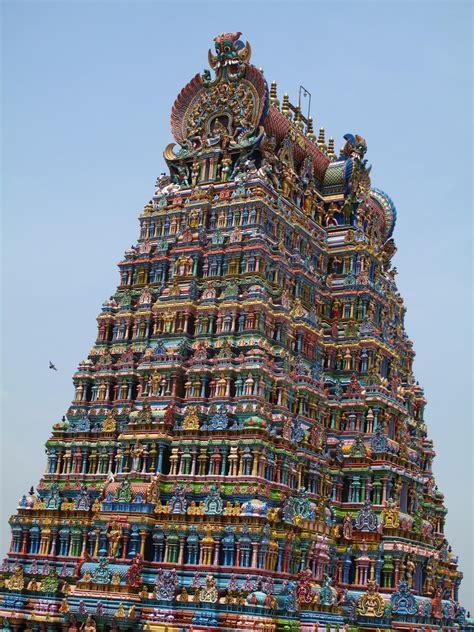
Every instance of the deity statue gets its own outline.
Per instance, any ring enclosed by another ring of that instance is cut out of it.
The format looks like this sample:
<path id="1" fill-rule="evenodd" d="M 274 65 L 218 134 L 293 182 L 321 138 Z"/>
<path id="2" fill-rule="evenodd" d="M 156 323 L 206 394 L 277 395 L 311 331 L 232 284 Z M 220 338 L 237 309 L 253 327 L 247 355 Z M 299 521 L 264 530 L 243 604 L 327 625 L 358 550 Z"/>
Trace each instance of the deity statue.
<path id="1" fill-rule="evenodd" d="M 411 554 L 407 556 L 406 563 L 405 577 L 409 588 L 413 587 L 414 574 L 416 569 L 416 565 L 413 557 Z"/>
<path id="2" fill-rule="evenodd" d="M 352 520 L 352 516 L 350 512 L 347 512 L 343 520 L 342 532 L 344 539 L 348 540 L 352 540 L 353 529 Z"/>
<path id="3" fill-rule="evenodd" d="M 291 198 L 295 187 L 296 175 L 292 169 L 287 165 L 283 166 L 282 189 L 282 195 L 287 198 Z"/>
<path id="4" fill-rule="evenodd" d="M 200 172 L 201 164 L 199 160 L 196 155 L 193 161 L 191 169 L 191 183 L 193 188 L 196 187 L 199 177 Z"/>
<path id="5" fill-rule="evenodd" d="M 423 588 L 424 593 L 429 595 L 433 593 L 434 589 L 435 572 L 436 566 L 435 562 L 432 557 L 428 557 L 426 562 L 425 573 L 425 580 Z"/>
<path id="6" fill-rule="evenodd" d="M 156 504 L 159 500 L 160 496 L 160 476 L 157 474 L 153 475 L 147 488 L 146 495 L 146 501 L 150 503 Z"/>
<path id="7" fill-rule="evenodd" d="M 309 184 L 303 194 L 303 209 L 306 215 L 311 216 L 312 214 L 313 206 L 315 198 L 315 191 L 313 185 Z"/>
<path id="8" fill-rule="evenodd" d="M 117 556 L 118 548 L 123 536 L 122 533 L 122 527 L 118 523 L 114 521 L 109 526 L 107 533 L 107 538 L 109 541 L 109 556 L 113 558 Z"/>
<path id="9" fill-rule="evenodd" d="M 227 128 L 217 117 L 213 122 L 212 127 L 208 136 L 206 140 L 206 144 L 211 147 L 216 146 L 222 148 L 223 150 L 227 150 L 231 139 L 231 137 Z"/>
<path id="10" fill-rule="evenodd" d="M 205 586 L 200 590 L 199 597 L 202 602 L 217 603 L 218 593 L 216 585 L 216 581 L 213 575 L 207 574 L 205 582 Z"/>
<path id="11" fill-rule="evenodd" d="M 373 617 L 382 617 L 385 609 L 385 603 L 383 598 L 378 591 L 378 587 L 374 581 L 369 580 L 367 590 L 361 598 L 358 600 L 357 611 L 359 615 Z"/>
<path id="12" fill-rule="evenodd" d="M 12 591 L 17 591 L 22 592 L 24 585 L 24 573 L 23 568 L 20 564 L 16 564 L 14 571 L 11 577 L 7 581 L 8 588 Z"/>
<path id="13" fill-rule="evenodd" d="M 232 159 L 229 153 L 225 153 L 222 158 L 220 164 L 220 181 L 225 183 L 229 179 L 232 166 Z"/>
<path id="14" fill-rule="evenodd" d="M 140 468 L 141 458 L 142 455 L 144 450 L 143 446 L 141 443 L 137 442 L 134 446 L 131 453 L 132 457 L 132 471 L 134 472 L 138 472 Z"/>

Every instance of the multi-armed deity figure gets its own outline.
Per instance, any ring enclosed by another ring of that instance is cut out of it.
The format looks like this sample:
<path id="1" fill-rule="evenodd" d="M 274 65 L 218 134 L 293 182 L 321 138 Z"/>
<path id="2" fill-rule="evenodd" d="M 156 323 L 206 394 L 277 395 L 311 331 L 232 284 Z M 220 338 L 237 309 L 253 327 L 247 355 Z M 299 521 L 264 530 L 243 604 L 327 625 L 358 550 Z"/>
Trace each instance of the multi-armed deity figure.
<path id="1" fill-rule="evenodd" d="M 251 50 L 237 32 L 219 35 L 208 57 L 210 68 L 183 87 L 172 108 L 171 129 L 175 142 L 164 150 L 168 171 L 157 179 L 155 193 L 140 215 L 139 239 L 119 263 L 119 285 L 98 314 L 98 339 L 74 375 L 75 399 L 46 444 L 48 463 L 39 485 L 22 498 L 11 520 L 12 543 L 0 571 L 0 618 L 6 630 L 258 630 L 267 632 L 359 630 L 473 630 L 473 624 L 457 600 L 461 574 L 444 533 L 446 509 L 432 474 L 433 448 L 424 418 L 425 398 L 412 370 L 414 352 L 404 327 L 405 306 L 395 284 L 394 246 L 395 207 L 389 196 L 371 185 L 366 140 L 356 133 L 346 133 L 339 153 L 322 128 L 316 137 L 312 121 L 284 95 L 280 103 L 275 82 L 269 87 L 262 71 L 250 64 Z"/>

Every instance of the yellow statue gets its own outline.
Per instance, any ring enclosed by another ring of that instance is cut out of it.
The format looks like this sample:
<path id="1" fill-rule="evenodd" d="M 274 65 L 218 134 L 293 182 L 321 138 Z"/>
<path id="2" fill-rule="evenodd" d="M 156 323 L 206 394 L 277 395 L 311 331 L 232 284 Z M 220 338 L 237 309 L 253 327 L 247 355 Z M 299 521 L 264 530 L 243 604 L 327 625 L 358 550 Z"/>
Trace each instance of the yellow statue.
<path id="1" fill-rule="evenodd" d="M 109 555 L 112 557 L 116 557 L 119 545 L 122 538 L 122 528 L 115 521 L 111 523 L 107 532 L 107 538 L 109 541 Z"/>
<path id="2" fill-rule="evenodd" d="M 110 411 L 107 416 L 104 422 L 102 430 L 105 432 L 112 432 L 116 430 L 117 424 L 116 420 L 114 416 L 114 411 Z"/>
<path id="3" fill-rule="evenodd" d="M 199 429 L 199 418 L 197 414 L 197 410 L 195 406 L 189 406 L 186 412 L 183 423 L 183 430 L 195 430 Z"/>
<path id="4" fill-rule="evenodd" d="M 289 198 L 293 190 L 294 184 L 294 174 L 291 168 L 286 165 L 283 170 L 282 193 L 284 197 Z"/>
<path id="5" fill-rule="evenodd" d="M 23 590 L 24 586 L 24 574 L 22 566 L 19 564 L 17 564 L 11 577 L 7 581 L 7 586 L 9 590 L 15 591 L 19 591 Z"/>
<path id="6" fill-rule="evenodd" d="M 111 585 L 117 586 L 120 585 L 121 580 L 120 573 L 117 571 L 116 571 L 112 574 L 111 581 Z"/>
<path id="7" fill-rule="evenodd" d="M 153 475 L 149 484 L 147 488 L 146 494 L 146 498 L 147 502 L 156 504 L 159 500 L 160 492 L 160 476 L 157 474 Z"/>
<path id="8" fill-rule="evenodd" d="M 91 573 L 89 570 L 86 570 L 82 578 L 82 582 L 87 583 L 91 582 L 92 578 Z"/>
<path id="9" fill-rule="evenodd" d="M 314 188 L 310 184 L 306 189 L 303 195 L 303 209 L 306 215 L 311 216 L 315 195 Z"/>
<path id="10" fill-rule="evenodd" d="M 383 598 L 379 593 L 377 584 L 373 580 L 369 580 L 367 590 L 359 600 L 357 606 L 357 613 L 360 615 L 372 617 L 382 617 L 385 609 L 385 602 Z"/>
<path id="11" fill-rule="evenodd" d="M 393 499 L 388 499 L 385 504 L 385 508 L 381 511 L 381 516 L 384 528 L 394 529 L 399 527 L 399 514 L 397 506 Z"/>

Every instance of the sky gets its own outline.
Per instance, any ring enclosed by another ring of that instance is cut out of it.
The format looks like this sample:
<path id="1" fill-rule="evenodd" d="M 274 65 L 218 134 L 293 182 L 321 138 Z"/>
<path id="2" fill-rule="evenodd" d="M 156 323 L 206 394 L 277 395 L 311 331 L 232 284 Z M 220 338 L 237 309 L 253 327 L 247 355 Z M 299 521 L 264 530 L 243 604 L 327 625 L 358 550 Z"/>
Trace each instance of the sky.
<path id="1" fill-rule="evenodd" d="M 0 560 L 10 544 L 8 520 L 22 494 L 39 481 L 45 465 L 44 442 L 73 399 L 72 375 L 96 339 L 96 314 L 118 284 L 117 262 L 138 237 L 138 215 L 152 194 L 156 176 L 164 169 L 162 150 L 171 140 L 169 117 L 174 99 L 190 78 L 207 67 L 207 51 L 218 32 L 240 30 L 253 48 L 252 63 L 263 68 L 268 81 L 277 80 L 280 99 L 285 90 L 296 103 L 301 83 L 312 93 L 312 113 L 316 130 L 323 125 L 339 149 L 347 132 L 362 134 L 367 140 L 372 184 L 388 193 L 397 205 L 396 245 L 397 283 L 407 307 L 406 327 L 416 350 L 415 373 L 427 396 L 426 422 L 437 453 L 433 470 L 449 510 L 446 531 L 465 577 L 461 593 L 463 604 L 474 613 L 472 373 L 472 5 L 454 0 L 413 2 L 230 2 L 21 2 L 1 2 L 2 24 L 2 285 L 2 368 Z M 49 359 L 58 366 L 57 373 L 48 369 Z"/>

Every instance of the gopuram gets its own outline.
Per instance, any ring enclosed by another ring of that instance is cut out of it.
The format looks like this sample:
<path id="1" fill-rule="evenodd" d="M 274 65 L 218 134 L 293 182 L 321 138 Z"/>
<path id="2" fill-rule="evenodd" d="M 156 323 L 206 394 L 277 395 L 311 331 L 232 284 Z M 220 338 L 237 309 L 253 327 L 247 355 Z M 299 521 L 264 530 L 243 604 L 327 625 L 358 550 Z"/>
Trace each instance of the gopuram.
<path id="1" fill-rule="evenodd" d="M 415 351 L 404 329 L 405 306 L 395 284 L 395 206 L 388 195 L 371 184 L 366 141 L 354 131 L 346 134 L 340 151 L 285 94 L 280 102 L 275 81 L 269 87 L 263 73 L 250 63 L 251 49 L 236 32 L 218 35 L 208 56 L 210 69 L 195 75 L 179 94 L 170 113 L 174 142 L 163 151 L 169 172 L 159 175 L 153 196 L 140 215 L 139 239 L 119 264 L 119 285 L 97 316 L 98 339 L 73 376 L 75 397 L 46 444 L 47 466 L 38 485 L 23 496 L 11 521 L 11 546 L 0 568 L 0 629 L 28 632 L 138 630 L 167 632 L 246 631 L 272 632 L 453 631 L 474 629 L 457 596 L 462 575 L 444 533 L 446 507 L 432 475 L 433 447 L 424 418 L 425 397 L 411 370 Z"/>

